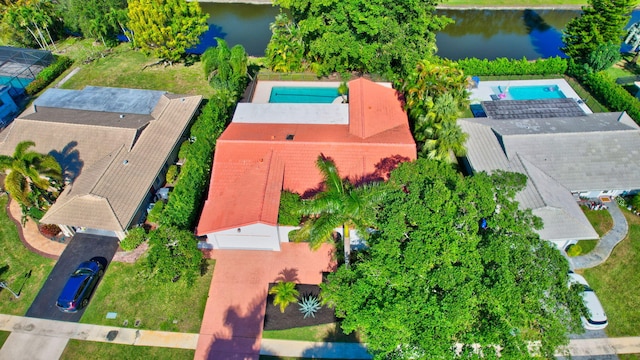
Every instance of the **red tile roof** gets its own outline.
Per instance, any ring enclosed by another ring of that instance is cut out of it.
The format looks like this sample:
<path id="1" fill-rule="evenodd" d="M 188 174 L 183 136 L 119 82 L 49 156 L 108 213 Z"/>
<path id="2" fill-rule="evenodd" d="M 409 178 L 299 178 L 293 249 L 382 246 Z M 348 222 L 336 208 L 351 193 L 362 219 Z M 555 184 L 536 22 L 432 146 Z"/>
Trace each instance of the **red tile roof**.
<path id="1" fill-rule="evenodd" d="M 321 153 L 334 160 L 342 176 L 357 181 L 367 177 L 385 177 L 390 167 L 399 161 L 416 159 L 416 147 L 396 91 L 364 79 L 349 82 L 349 125 L 265 124 L 231 123 L 217 141 L 209 192 L 197 230 L 198 236 L 255 223 L 276 225 L 281 189 L 287 189 L 302 194 L 311 192 L 321 186 L 322 176 L 314 164 Z M 287 135 L 293 135 L 293 140 L 287 140 Z"/>

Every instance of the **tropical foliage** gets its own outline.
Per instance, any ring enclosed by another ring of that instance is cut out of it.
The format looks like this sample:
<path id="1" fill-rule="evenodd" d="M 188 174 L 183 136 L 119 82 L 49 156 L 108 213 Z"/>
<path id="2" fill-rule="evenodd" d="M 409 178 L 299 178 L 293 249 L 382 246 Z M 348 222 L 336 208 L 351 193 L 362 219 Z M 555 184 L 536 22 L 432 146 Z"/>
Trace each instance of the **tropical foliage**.
<path id="1" fill-rule="evenodd" d="M 468 84 L 467 78 L 459 68 L 456 63 L 448 60 L 434 58 L 430 60 L 421 60 L 413 71 L 402 85 L 405 96 L 407 109 L 412 123 L 413 133 L 421 156 L 440 161 L 451 162 L 455 161 L 454 155 L 460 156 L 465 154 L 465 146 L 466 136 L 457 124 L 457 119 L 464 107 L 468 105 L 468 96 L 466 88 Z"/>
<path id="2" fill-rule="evenodd" d="M 120 247 L 125 251 L 131 251 L 135 249 L 146 240 L 148 236 L 146 230 L 142 227 L 136 227 L 129 230 L 126 237 L 120 241 Z"/>
<path id="3" fill-rule="evenodd" d="M 203 261 L 203 254 L 197 247 L 197 241 L 194 237 L 191 231 L 183 230 L 169 226 L 165 226 L 152 231 L 149 235 L 150 238 L 149 242 L 150 246 L 147 258 L 147 268 L 152 278 L 162 282 L 184 280 L 188 285 L 192 285 L 200 274 Z"/>
<path id="4" fill-rule="evenodd" d="M 305 45 L 304 53 L 305 59 L 320 74 L 355 71 L 380 74 L 392 77 L 406 73 L 414 67 L 417 61 L 435 52 L 435 33 L 445 27 L 451 20 L 442 16 L 435 15 L 435 7 L 439 2 L 431 0 L 403 2 L 384 0 L 374 2 L 363 0 L 328 0 L 324 1 L 302 0 L 278 0 L 273 3 L 279 6 L 291 15 L 300 32 Z M 287 55 L 298 56 L 297 37 L 292 35 L 290 44 L 295 45 Z M 277 36 L 273 41 L 281 41 Z M 294 25 L 291 31 L 298 29 Z M 275 50 L 277 44 L 270 47 Z M 293 64 L 298 62 L 294 57 Z"/>
<path id="5" fill-rule="evenodd" d="M 36 144 L 31 141 L 22 141 L 16 147 L 13 156 L 0 155 L 0 170 L 8 172 L 4 182 L 5 189 L 15 201 L 21 205 L 24 214 L 42 214 L 54 202 L 62 187 L 62 170 L 60 165 L 53 156 L 40 154 L 29 149 Z M 39 210 L 38 212 L 31 211 L 32 208 Z"/>
<path id="6" fill-rule="evenodd" d="M 296 302 L 299 293 L 294 282 L 278 281 L 274 286 L 269 289 L 269 294 L 274 295 L 273 302 L 274 306 L 279 306 L 281 312 L 284 313 L 289 304 Z"/>
<path id="7" fill-rule="evenodd" d="M 588 6 L 583 6 L 581 15 L 571 20 L 567 25 L 564 31 L 563 38 L 564 45 L 563 52 L 579 63 L 585 63 L 589 55 L 596 50 L 602 45 L 609 43 L 619 46 L 625 33 L 624 28 L 629 21 L 632 11 L 637 4 L 637 0 L 588 0 Z"/>
<path id="8" fill-rule="evenodd" d="M 367 183 L 356 186 L 347 180 L 342 179 L 333 160 L 321 154 L 317 159 L 316 164 L 322 175 L 323 179 L 324 189 L 311 199 L 303 200 L 303 205 L 301 209 L 302 214 L 308 216 L 302 227 L 294 236 L 294 241 L 308 241 L 311 248 L 317 250 L 322 244 L 333 240 L 336 228 L 342 226 L 343 232 L 345 264 L 349 266 L 350 254 L 350 227 L 354 226 L 359 231 L 360 237 L 367 233 L 368 227 L 374 226 L 375 212 L 386 191 L 382 183 Z"/>
<path id="9" fill-rule="evenodd" d="M 285 190 L 281 192 L 280 202 L 278 216 L 278 224 L 282 225 L 295 226 L 300 225 L 302 218 L 301 211 L 302 203 L 300 195 L 296 193 L 289 191 Z"/>
<path id="10" fill-rule="evenodd" d="M 467 58 L 457 61 L 459 68 L 463 70 L 465 74 L 473 76 L 492 76 L 515 75 L 559 75 L 564 74 L 567 70 L 568 65 L 566 59 L 558 57 L 554 57 L 546 59 L 538 59 L 534 61 L 524 58 L 520 59 L 498 58 L 494 60 L 471 58 Z"/>
<path id="11" fill-rule="evenodd" d="M 592 52 L 588 54 L 586 61 L 587 66 L 594 71 L 602 71 L 607 69 L 619 61 L 621 57 L 620 52 L 620 45 L 613 43 L 605 43 L 600 45 Z"/>
<path id="12" fill-rule="evenodd" d="M 61 0 L 59 3 L 59 12 L 62 16 L 66 27 L 75 32 L 80 32 L 86 37 L 90 37 L 100 41 L 106 46 L 113 46 L 117 44 L 117 33 L 127 34 L 125 27 L 128 21 L 127 0 Z"/>
<path id="13" fill-rule="evenodd" d="M 472 343 L 483 347 L 484 357 L 495 358 L 493 346 L 502 346 L 501 358 L 531 358 L 528 349 L 531 342 L 540 341 L 539 356 L 552 359 L 558 346 L 568 343 L 568 331 L 581 332 L 580 314 L 583 308 L 579 294 L 567 287 L 569 265 L 566 260 L 552 244 L 543 240 L 532 230 L 541 224 L 529 211 L 520 211 L 513 197 L 526 183 L 525 175 L 499 172 L 491 176 L 481 173 L 465 178 L 448 165 L 419 158 L 416 162 L 401 164 L 390 176 L 391 189 L 384 201 L 384 206 L 377 214 L 377 230 L 368 240 L 369 247 L 350 268 L 342 267 L 328 277 L 328 282 L 321 285 L 323 298 L 343 318 L 342 329 L 347 333 L 357 330 L 367 338 L 367 346 L 377 359 L 416 358 L 455 358 L 453 350 L 457 344 L 462 346 L 462 358 L 473 357 Z M 479 225 L 483 217 L 489 226 L 482 230 Z"/>
<path id="14" fill-rule="evenodd" d="M 27 47 L 38 47 L 42 49 L 55 49 L 54 39 L 61 28 L 61 23 L 59 20 L 52 2 L 47 0 L 18 0 L 7 5 L 2 16 L 2 25 L 0 29 L 0 35 L 2 43 L 8 45 Z"/>
<path id="15" fill-rule="evenodd" d="M 276 17 L 274 22 L 270 24 L 270 28 L 272 36 L 265 51 L 267 65 L 272 71 L 287 72 L 298 72 L 303 70 L 303 61 L 305 48 L 301 32 L 299 26 L 290 19 L 286 13 L 281 12 Z"/>
<path id="16" fill-rule="evenodd" d="M 237 99 L 241 96 L 247 84 L 247 79 L 248 59 L 245 49 L 240 45 L 236 45 L 230 49 L 227 44 L 223 39 L 217 38 L 217 46 L 208 48 L 203 54 L 201 58 L 203 65 L 205 75 L 211 86 L 215 89 L 217 93 L 228 93 L 229 97 Z"/>
<path id="17" fill-rule="evenodd" d="M 188 2 L 184 0 L 128 0 L 128 27 L 131 31 L 134 45 L 162 60 L 172 63 L 181 59 L 187 49 L 198 44 L 200 35 L 208 29 L 206 14 L 203 14 L 197 1 Z"/>

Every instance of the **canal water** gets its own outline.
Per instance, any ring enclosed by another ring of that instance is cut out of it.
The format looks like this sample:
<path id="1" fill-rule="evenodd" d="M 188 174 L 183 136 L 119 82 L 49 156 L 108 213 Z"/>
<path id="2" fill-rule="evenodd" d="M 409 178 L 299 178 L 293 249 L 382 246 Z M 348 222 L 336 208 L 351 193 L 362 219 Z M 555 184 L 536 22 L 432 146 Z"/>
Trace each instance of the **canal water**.
<path id="1" fill-rule="evenodd" d="M 439 14 L 445 15 L 455 20 L 455 24 L 451 24 L 436 35 L 438 55 L 454 60 L 471 57 L 494 59 L 498 57 L 535 59 L 563 55 L 559 49 L 562 45 L 562 30 L 570 20 L 581 13 L 576 10 L 438 10 Z M 214 37 L 224 38 L 229 45 L 242 44 L 249 55 L 263 56 L 271 35 L 269 24 L 274 21 L 278 8 L 267 5 L 199 3 L 204 12 L 209 14 L 210 29 L 204 36 L 199 51 L 215 44 Z M 634 11 L 630 24 L 640 20 L 640 11 Z"/>

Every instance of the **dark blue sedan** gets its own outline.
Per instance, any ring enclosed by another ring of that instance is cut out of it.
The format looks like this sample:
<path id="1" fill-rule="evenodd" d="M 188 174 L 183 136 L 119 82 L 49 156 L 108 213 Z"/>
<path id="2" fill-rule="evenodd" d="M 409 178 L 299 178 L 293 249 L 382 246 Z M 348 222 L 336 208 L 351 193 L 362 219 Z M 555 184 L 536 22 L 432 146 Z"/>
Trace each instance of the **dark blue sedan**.
<path id="1" fill-rule="evenodd" d="M 91 295 L 97 284 L 104 272 L 104 265 L 93 259 L 81 263 L 71 275 L 58 298 L 56 305 L 61 311 L 68 312 L 75 312 L 87 306 Z"/>

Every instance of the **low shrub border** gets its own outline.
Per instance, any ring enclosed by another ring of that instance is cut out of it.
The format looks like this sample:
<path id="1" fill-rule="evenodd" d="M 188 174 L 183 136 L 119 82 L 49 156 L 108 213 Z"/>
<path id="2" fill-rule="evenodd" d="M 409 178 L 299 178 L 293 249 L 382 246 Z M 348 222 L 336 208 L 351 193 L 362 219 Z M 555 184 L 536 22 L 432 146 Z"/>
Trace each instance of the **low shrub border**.
<path id="1" fill-rule="evenodd" d="M 35 95 L 51 83 L 66 70 L 73 64 L 73 59 L 63 56 L 59 56 L 55 55 L 55 60 L 52 64 L 42 70 L 31 83 L 26 86 L 25 90 L 28 95 Z"/>

